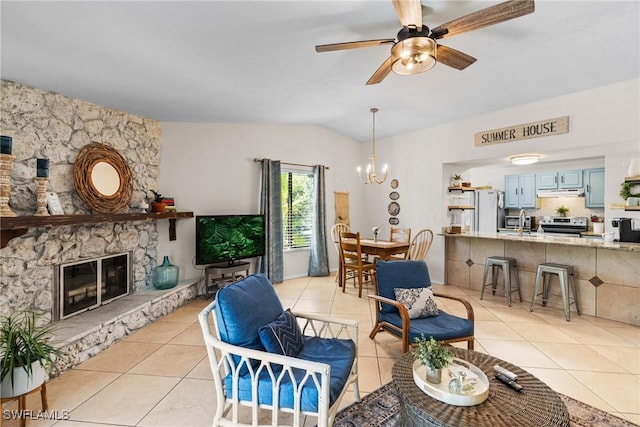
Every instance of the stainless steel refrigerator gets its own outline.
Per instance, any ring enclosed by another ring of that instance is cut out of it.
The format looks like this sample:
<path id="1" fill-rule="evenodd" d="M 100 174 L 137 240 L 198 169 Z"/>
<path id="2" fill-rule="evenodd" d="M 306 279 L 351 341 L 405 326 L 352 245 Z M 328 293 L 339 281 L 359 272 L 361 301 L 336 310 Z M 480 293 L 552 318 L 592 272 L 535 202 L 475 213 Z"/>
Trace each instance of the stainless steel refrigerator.
<path id="1" fill-rule="evenodd" d="M 504 191 L 492 189 L 490 190 L 476 190 L 474 193 L 474 205 L 472 231 L 479 232 L 496 232 L 498 228 L 504 227 L 505 210 L 504 205 Z"/>

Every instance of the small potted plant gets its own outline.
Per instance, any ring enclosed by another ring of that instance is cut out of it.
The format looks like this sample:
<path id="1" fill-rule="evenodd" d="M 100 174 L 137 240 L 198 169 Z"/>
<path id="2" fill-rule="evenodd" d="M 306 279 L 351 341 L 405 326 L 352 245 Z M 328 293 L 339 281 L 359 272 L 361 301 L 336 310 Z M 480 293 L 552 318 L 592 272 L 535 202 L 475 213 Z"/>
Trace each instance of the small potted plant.
<path id="1" fill-rule="evenodd" d="M 567 213 L 569 210 L 568 208 L 562 205 L 557 208 L 556 209 L 556 214 L 557 212 L 559 216 L 564 217 L 565 217 Z"/>
<path id="2" fill-rule="evenodd" d="M 461 187 L 462 180 L 462 176 L 459 174 L 454 174 L 451 178 L 451 183 L 452 187 Z"/>
<path id="3" fill-rule="evenodd" d="M 591 217 L 591 221 L 593 225 L 593 232 L 595 233 L 599 233 L 599 234 L 604 232 L 604 218 L 596 215 L 592 215 Z"/>
<path id="4" fill-rule="evenodd" d="M 436 341 L 432 336 L 428 340 L 423 336 L 415 338 L 416 348 L 413 353 L 414 357 L 420 361 L 422 365 L 426 365 L 426 380 L 431 383 L 438 384 L 442 382 L 442 368 L 443 368 L 449 365 L 453 356 L 449 349 L 442 345 L 440 341 Z"/>
<path id="5" fill-rule="evenodd" d="M 164 198 L 164 196 L 158 192 L 154 190 L 151 190 L 152 194 L 153 192 L 154 197 L 153 201 L 151 203 L 151 208 L 152 212 L 165 212 L 166 206 L 163 202 Z"/>
<path id="6" fill-rule="evenodd" d="M 47 377 L 46 370 L 62 352 L 52 343 L 51 338 L 55 328 L 54 324 L 37 325 L 36 312 L 31 310 L 13 312 L 0 320 L 0 384 L 2 397 L 14 397 L 30 392 L 44 383 Z"/>

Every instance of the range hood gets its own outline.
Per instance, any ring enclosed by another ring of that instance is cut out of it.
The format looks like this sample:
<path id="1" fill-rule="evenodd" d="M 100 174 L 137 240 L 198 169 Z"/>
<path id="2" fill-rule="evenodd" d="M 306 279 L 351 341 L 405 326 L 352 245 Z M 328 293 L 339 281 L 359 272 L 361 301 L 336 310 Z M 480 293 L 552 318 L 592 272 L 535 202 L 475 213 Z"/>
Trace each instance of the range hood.
<path id="1" fill-rule="evenodd" d="M 537 190 L 537 198 L 563 197 L 577 197 L 584 196 L 584 192 L 585 192 L 584 188 L 579 188 L 575 189 L 563 189 L 541 190 Z"/>

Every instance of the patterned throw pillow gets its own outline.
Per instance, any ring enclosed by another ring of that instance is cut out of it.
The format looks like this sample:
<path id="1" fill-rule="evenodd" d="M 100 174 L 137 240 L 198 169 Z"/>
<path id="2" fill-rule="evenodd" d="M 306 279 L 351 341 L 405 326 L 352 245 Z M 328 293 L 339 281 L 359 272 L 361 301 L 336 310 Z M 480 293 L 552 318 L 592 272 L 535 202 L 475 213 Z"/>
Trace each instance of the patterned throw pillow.
<path id="1" fill-rule="evenodd" d="M 268 352 L 289 356 L 296 356 L 304 345 L 302 332 L 296 320 L 295 316 L 291 313 L 290 309 L 286 309 L 280 316 L 270 323 L 258 329 L 261 342 Z"/>
<path id="2" fill-rule="evenodd" d="M 424 288 L 411 288 L 407 289 L 403 288 L 394 288 L 394 293 L 397 301 L 403 304 L 407 308 L 410 319 L 422 318 L 438 316 L 439 312 L 431 288 L 426 287 Z"/>

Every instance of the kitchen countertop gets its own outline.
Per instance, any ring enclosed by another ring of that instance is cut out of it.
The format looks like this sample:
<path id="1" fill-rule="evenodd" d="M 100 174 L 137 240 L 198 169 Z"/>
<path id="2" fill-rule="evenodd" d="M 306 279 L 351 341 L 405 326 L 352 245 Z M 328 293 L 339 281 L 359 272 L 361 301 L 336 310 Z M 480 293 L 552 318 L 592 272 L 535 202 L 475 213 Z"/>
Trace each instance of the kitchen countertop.
<path id="1" fill-rule="evenodd" d="M 457 238 L 475 238 L 539 243 L 566 245 L 628 251 L 640 252 L 640 243 L 620 242 L 605 242 L 604 239 L 594 239 L 545 235 L 541 238 L 534 232 L 520 235 L 516 233 L 499 233 L 477 232 L 469 232 L 460 234 L 446 233 L 437 233 L 441 236 Z"/>

